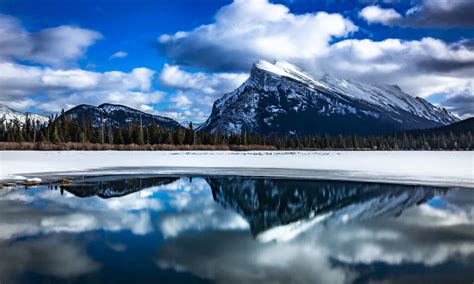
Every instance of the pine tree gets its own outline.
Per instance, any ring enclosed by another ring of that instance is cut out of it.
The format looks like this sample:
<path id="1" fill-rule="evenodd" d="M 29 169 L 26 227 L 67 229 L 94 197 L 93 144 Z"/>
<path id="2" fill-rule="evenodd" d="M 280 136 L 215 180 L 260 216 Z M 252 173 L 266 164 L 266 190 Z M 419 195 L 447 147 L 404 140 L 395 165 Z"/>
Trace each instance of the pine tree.
<path id="1" fill-rule="evenodd" d="M 61 142 L 61 138 L 59 134 L 58 128 L 55 124 L 53 127 L 51 139 L 51 142 L 55 144 L 59 144 Z"/>
<path id="2" fill-rule="evenodd" d="M 162 143 L 165 144 L 174 144 L 174 143 L 171 132 L 167 131 L 163 133 L 163 139 Z"/>
<path id="3" fill-rule="evenodd" d="M 188 127 L 185 131 L 184 142 L 184 144 L 192 145 L 195 144 L 195 133 L 193 127 L 192 122 L 189 122 L 189 126 Z"/>
<path id="4" fill-rule="evenodd" d="M 173 141 L 175 145 L 182 145 L 184 142 L 184 134 L 181 128 L 182 127 L 177 127 L 173 134 Z"/>

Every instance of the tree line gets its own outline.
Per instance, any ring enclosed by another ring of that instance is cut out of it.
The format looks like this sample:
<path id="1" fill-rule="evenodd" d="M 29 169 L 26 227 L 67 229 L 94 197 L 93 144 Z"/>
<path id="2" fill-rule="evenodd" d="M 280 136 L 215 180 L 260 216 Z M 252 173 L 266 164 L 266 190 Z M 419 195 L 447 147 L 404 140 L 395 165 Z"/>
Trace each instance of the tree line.
<path id="1" fill-rule="evenodd" d="M 122 127 L 116 127 L 109 125 L 94 127 L 90 121 L 84 118 L 79 123 L 65 115 L 64 111 L 58 116 L 51 116 L 47 123 L 42 124 L 38 121 L 34 121 L 27 115 L 24 125 L 17 120 L 6 122 L 5 118 L 0 118 L 0 141 L 20 143 L 24 142 L 57 144 L 66 143 L 102 144 L 119 145 L 188 145 L 192 146 L 199 145 L 235 145 L 248 146 L 241 149 L 265 149 L 257 146 L 270 147 L 277 150 L 332 149 L 375 150 L 474 150 L 474 141 L 471 131 L 451 133 L 453 132 L 419 131 L 404 132 L 388 135 L 374 135 L 368 136 L 346 135 L 331 136 L 327 135 L 264 135 L 253 133 L 245 133 L 228 135 L 224 133 L 212 133 L 194 130 L 191 122 L 187 128 L 181 127 L 173 129 L 166 129 L 161 127 L 155 122 L 149 125 L 144 126 L 139 123 L 131 123 Z"/>

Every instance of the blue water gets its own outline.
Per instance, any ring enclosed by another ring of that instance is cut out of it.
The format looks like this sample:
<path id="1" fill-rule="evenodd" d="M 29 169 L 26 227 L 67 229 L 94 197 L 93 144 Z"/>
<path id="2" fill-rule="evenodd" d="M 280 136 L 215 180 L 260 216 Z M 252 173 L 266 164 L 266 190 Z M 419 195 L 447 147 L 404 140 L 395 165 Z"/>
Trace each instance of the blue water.
<path id="1" fill-rule="evenodd" d="M 102 176 L 78 179 L 70 186 L 41 186 L 29 189 L 0 190 L 0 283 L 268 283 L 473 283 L 474 277 L 474 190 L 366 183 L 237 177 L 139 176 Z"/>

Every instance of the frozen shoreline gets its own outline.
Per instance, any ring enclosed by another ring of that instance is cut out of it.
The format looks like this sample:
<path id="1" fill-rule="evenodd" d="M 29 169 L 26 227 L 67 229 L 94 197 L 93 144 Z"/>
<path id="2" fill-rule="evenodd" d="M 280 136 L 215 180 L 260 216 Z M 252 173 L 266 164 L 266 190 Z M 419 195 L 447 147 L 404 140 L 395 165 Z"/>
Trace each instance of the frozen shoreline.
<path id="1" fill-rule="evenodd" d="M 10 180 L 58 175 L 93 174 L 185 174 L 246 175 L 276 177 L 287 177 L 321 179 L 433 185 L 440 186 L 457 186 L 474 188 L 474 152 L 424 151 L 407 151 L 367 152 L 357 151 L 337 152 L 319 151 L 315 152 L 299 151 L 251 151 L 247 152 L 219 151 L 159 151 L 154 152 L 144 151 L 6 151 L 0 151 L 0 180 Z"/>

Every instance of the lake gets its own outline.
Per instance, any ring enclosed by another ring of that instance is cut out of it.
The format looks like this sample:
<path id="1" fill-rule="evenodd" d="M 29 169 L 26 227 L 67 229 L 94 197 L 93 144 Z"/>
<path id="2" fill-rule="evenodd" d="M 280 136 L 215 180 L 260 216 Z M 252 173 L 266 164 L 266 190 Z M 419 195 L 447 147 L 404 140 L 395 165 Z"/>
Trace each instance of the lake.
<path id="1" fill-rule="evenodd" d="M 121 176 L 90 176 L 76 179 L 68 186 L 53 185 L 19 189 L 0 189 L 0 283 L 190 283 L 421 283 L 474 283 L 474 190 L 469 189 L 370 183 L 224 176 Z"/>

